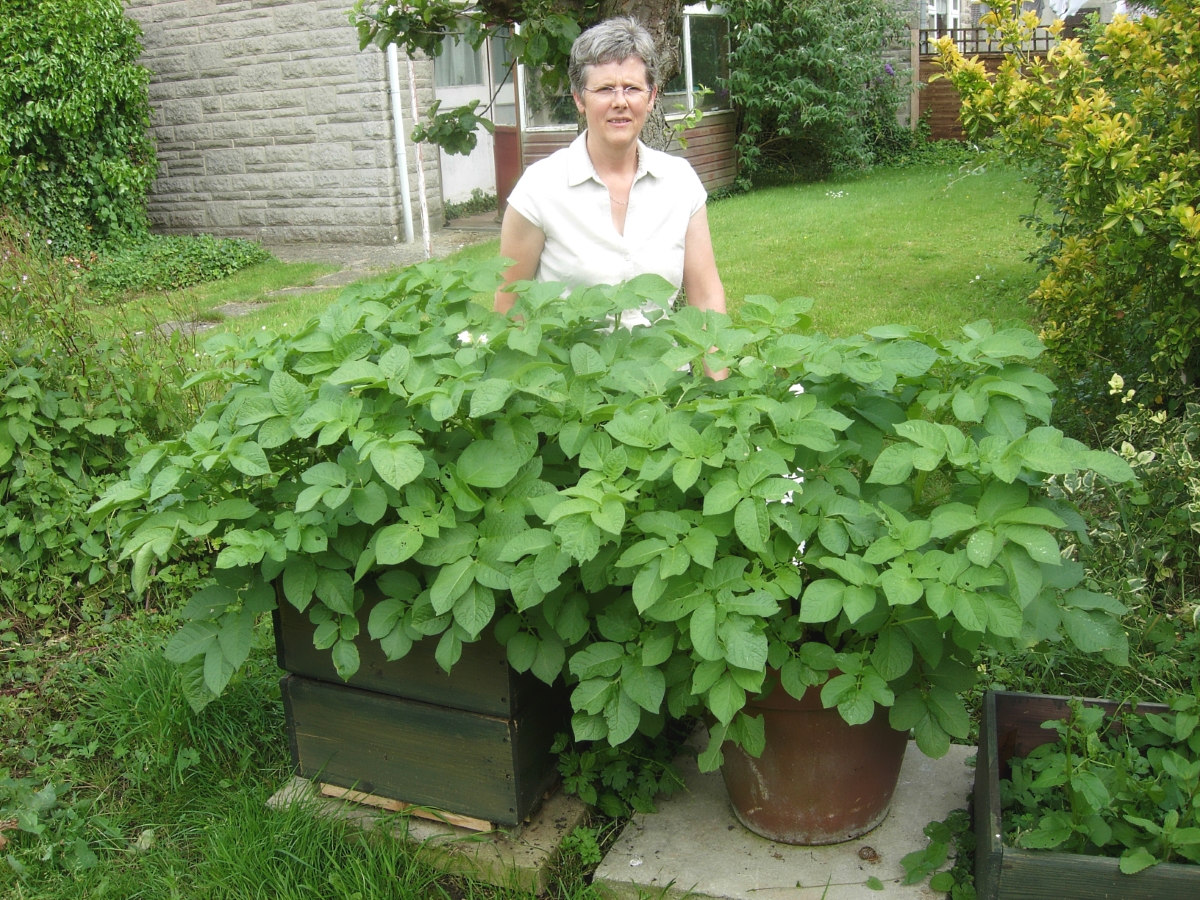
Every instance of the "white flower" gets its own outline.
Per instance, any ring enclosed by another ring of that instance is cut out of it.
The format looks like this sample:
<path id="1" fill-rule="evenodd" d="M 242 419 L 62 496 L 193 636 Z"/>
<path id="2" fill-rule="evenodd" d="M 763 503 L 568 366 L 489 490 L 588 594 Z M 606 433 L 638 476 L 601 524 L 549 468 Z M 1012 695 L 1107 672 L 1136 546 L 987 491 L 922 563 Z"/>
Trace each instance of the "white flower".
<path id="1" fill-rule="evenodd" d="M 1111 378 L 1108 383 L 1110 390 L 1110 395 L 1115 395 L 1120 393 L 1124 390 L 1125 384 L 1123 378 L 1120 374 L 1114 374 Z"/>
<path id="2" fill-rule="evenodd" d="M 800 383 L 795 383 L 788 388 L 789 392 L 793 394 L 798 396 L 804 393 L 804 386 Z"/>
<path id="3" fill-rule="evenodd" d="M 463 343 L 468 344 L 472 342 L 473 338 L 470 332 L 465 330 L 458 334 L 458 339 Z"/>

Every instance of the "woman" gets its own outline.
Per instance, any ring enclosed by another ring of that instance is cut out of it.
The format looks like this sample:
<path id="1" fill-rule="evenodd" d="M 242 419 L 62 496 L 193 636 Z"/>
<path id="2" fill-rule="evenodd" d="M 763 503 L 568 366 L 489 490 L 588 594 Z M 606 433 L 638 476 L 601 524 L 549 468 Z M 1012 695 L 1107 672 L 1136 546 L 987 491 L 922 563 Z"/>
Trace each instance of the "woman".
<path id="1" fill-rule="evenodd" d="M 572 286 L 619 283 L 644 273 L 657 273 L 685 292 L 689 305 L 725 313 L 725 296 L 713 253 L 705 205 L 706 193 L 689 162 L 646 147 L 638 138 L 656 98 L 658 69 L 653 39 L 633 18 L 619 17 L 602 22 L 581 35 L 572 46 L 569 73 L 574 100 L 588 127 L 570 146 L 529 167 L 510 195 L 502 226 L 500 253 L 516 262 L 505 272 L 505 285 L 517 280 L 560 281 Z M 495 296 L 495 310 L 508 312 L 516 298 L 502 289 Z M 623 316 L 623 325 L 647 322 L 636 312 Z"/>

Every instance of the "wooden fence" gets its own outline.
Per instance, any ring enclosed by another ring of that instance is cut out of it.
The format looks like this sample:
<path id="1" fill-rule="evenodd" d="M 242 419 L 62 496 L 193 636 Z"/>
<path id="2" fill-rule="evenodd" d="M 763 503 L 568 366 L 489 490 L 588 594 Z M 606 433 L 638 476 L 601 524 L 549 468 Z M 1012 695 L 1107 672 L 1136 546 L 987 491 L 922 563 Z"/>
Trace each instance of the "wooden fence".
<path id="1" fill-rule="evenodd" d="M 708 192 L 732 184 L 737 176 L 736 153 L 736 115 L 731 109 L 712 112 L 706 112 L 697 126 L 683 133 L 688 145 L 684 148 L 674 141 L 668 151 L 672 154 L 689 160 Z M 522 135 L 521 160 L 524 167 L 570 144 L 576 136 L 575 130 L 553 130 L 537 131 L 529 130 Z"/>
<path id="2" fill-rule="evenodd" d="M 920 90 L 917 97 L 919 117 L 929 122 L 931 140 L 966 140 L 959 121 L 961 100 L 957 91 L 947 79 L 941 78 L 931 82 L 931 76 L 941 73 L 934 46 L 939 37 L 950 36 L 965 56 L 978 57 L 988 73 L 995 74 L 1004 58 L 1000 45 L 982 27 L 965 29 L 921 30 L 918 37 Z M 1057 39 L 1046 29 L 1040 27 L 1023 49 L 1031 55 L 1044 56 Z"/>

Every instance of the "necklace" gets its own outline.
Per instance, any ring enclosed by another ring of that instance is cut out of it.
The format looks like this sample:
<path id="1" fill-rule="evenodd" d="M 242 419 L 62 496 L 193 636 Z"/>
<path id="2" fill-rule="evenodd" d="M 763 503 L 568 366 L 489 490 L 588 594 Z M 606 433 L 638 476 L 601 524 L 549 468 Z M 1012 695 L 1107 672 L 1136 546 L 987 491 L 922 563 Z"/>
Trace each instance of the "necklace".
<path id="1" fill-rule="evenodd" d="M 624 201 L 617 200 L 610 192 L 609 195 L 611 202 L 621 206 L 628 206 L 628 200 Z"/>

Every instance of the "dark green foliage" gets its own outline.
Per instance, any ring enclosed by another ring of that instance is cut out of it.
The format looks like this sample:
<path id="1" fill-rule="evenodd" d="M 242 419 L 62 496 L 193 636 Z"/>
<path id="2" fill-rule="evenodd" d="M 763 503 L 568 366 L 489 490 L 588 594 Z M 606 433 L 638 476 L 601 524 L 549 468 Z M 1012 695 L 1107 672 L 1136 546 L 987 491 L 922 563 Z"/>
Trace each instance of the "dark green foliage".
<path id="1" fill-rule="evenodd" d="M 685 784 L 673 761 L 680 753 L 694 723 L 690 719 L 671 722 L 655 737 L 638 734 L 620 747 L 613 747 L 602 742 L 575 742 L 566 734 L 557 735 L 553 751 L 559 754 L 559 767 L 565 791 L 578 796 L 606 816 L 627 817 L 636 812 L 655 813 L 654 799 L 660 795 L 669 795 L 683 788 Z"/>
<path id="2" fill-rule="evenodd" d="M 949 900 L 976 900 L 974 881 L 975 837 L 967 810 L 957 809 L 950 812 L 945 820 L 930 822 L 922 831 L 931 841 L 924 849 L 912 852 L 902 858 L 901 863 L 905 871 L 904 884 L 915 884 L 929 878 L 929 886 L 932 891 L 947 892 Z M 882 883 L 877 887 L 868 883 L 873 889 L 883 890 Z M 949 851 L 952 846 L 956 854 L 950 858 Z M 942 870 L 949 862 L 949 867 Z"/>
<path id="3" fill-rule="evenodd" d="M 269 260 L 271 255 L 257 243 L 240 239 L 217 238 L 210 235 L 166 237 L 155 236 L 133 246 L 103 255 L 87 274 L 86 282 L 89 290 L 102 299 L 116 298 L 129 293 L 174 290 L 221 279 L 249 266 Z"/>
<path id="4" fill-rule="evenodd" d="M 0 21 L 0 204 L 40 227 L 63 251 L 72 252 L 118 244 L 147 232 L 144 199 L 158 168 L 149 136 L 148 71 L 138 64 L 140 28 L 124 16 L 119 0 L 5 0 Z"/>
<path id="5" fill-rule="evenodd" d="M 1000 782 L 1006 841 L 1014 846 L 1121 857 L 1120 871 L 1130 875 L 1163 861 L 1200 862 L 1200 806 L 1193 801 L 1200 796 L 1200 703 L 1195 695 L 1181 695 L 1171 700 L 1169 713 L 1123 714 L 1109 720 L 1103 710 L 1071 701 L 1071 718 L 1042 724 L 1058 732 L 1059 739 L 1036 748 L 1024 759 L 1011 759 L 1011 778 Z"/>
<path id="6" fill-rule="evenodd" d="M 887 146 L 900 139 L 895 114 L 907 85 L 881 56 L 883 49 L 900 41 L 907 32 L 892 2 L 885 0 L 734 0 L 724 4 L 733 42 L 729 88 L 742 117 L 738 146 L 743 178 L 769 168 L 803 169 L 811 173 L 860 167 L 888 154 Z"/>
<path id="7" fill-rule="evenodd" d="M 190 414 L 180 387 L 193 352 L 177 335 L 169 341 L 153 335 L 112 338 L 95 321 L 77 271 L 51 258 L 43 239 L 24 236 L 14 223 L 0 221 L 0 438 L 0 592 L 11 610 L 32 620 L 59 613 L 73 617 L 103 608 L 114 585 L 108 522 L 91 523 L 85 511 L 126 469 L 131 451 L 175 427 Z"/>

